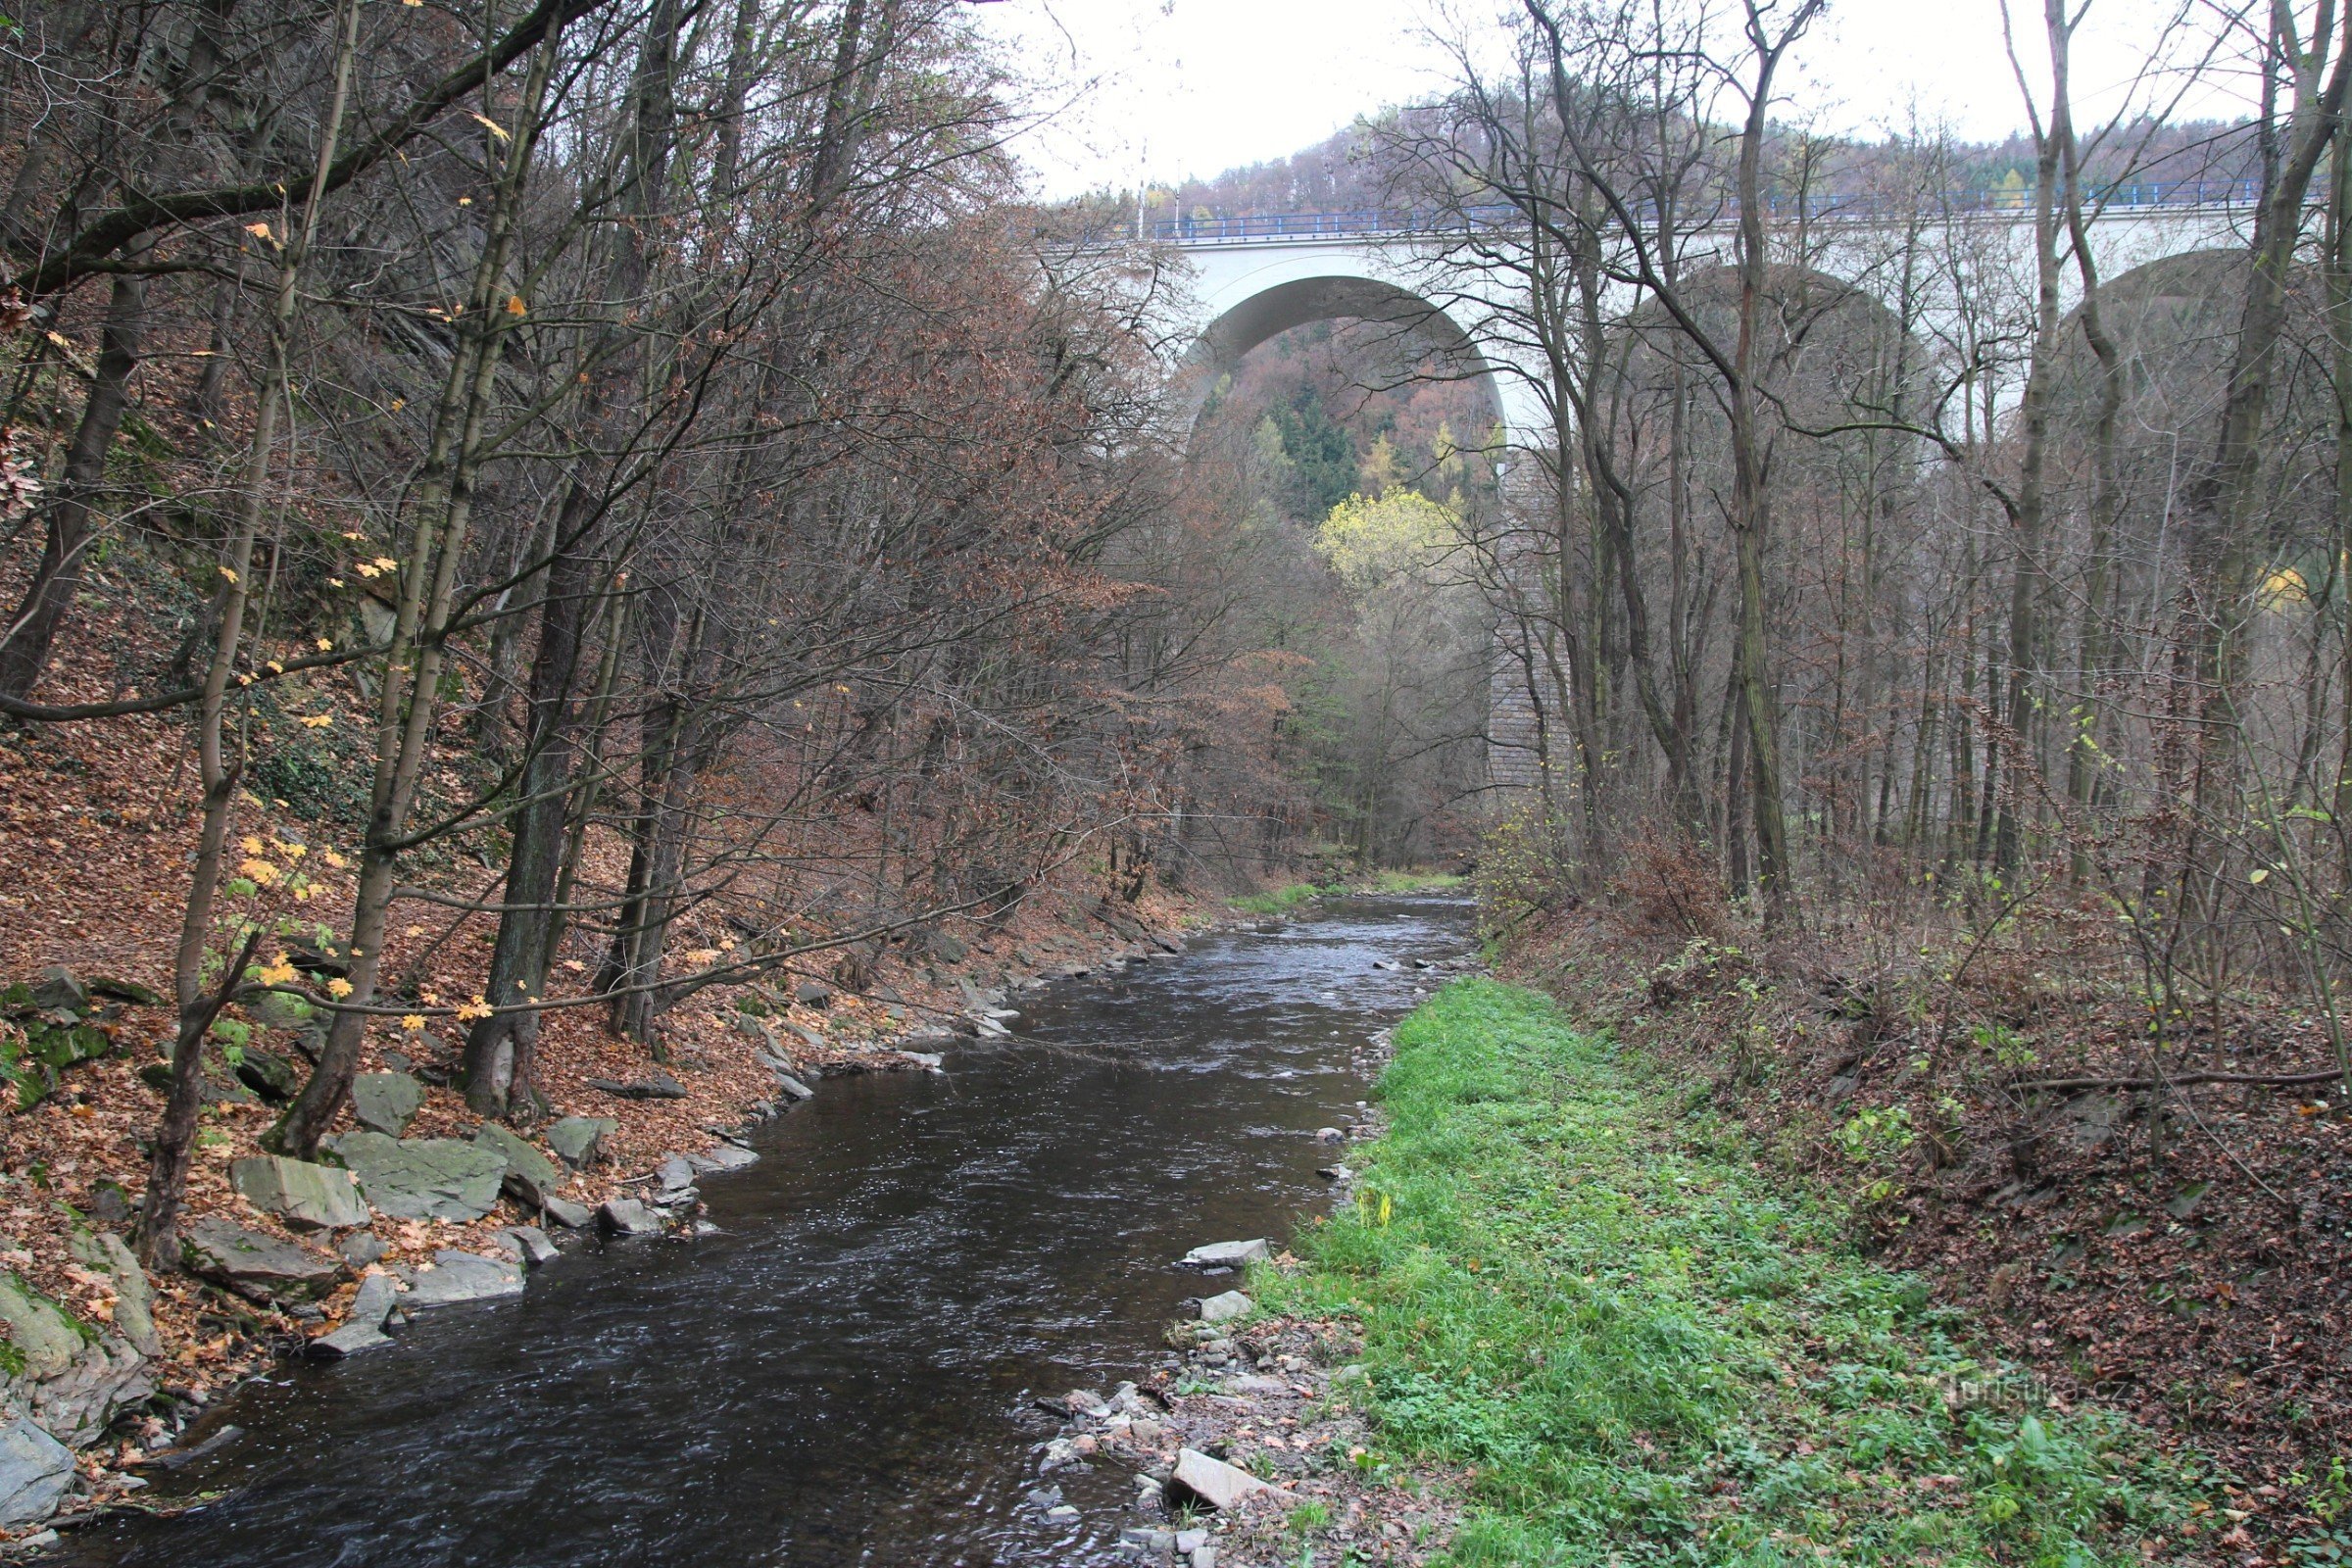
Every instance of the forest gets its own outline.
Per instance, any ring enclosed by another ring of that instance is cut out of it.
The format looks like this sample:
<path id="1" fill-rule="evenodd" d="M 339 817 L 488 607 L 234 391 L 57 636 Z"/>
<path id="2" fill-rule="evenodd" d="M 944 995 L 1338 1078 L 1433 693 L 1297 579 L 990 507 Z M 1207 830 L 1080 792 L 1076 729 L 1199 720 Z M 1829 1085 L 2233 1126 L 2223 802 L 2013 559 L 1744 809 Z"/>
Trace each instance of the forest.
<path id="1" fill-rule="evenodd" d="M 1970 142 L 1917 108 L 1874 136 L 1825 130 L 1798 86 L 1827 0 L 1527 0 L 1496 18 L 1433 7 L 1426 43 L 1447 85 L 1289 157 L 1186 181 L 1041 200 L 1015 155 L 1027 63 L 962 0 L 40 0 L 0 22 L 0 1417 L 79 1448 L 0 1500 L 0 1531 L 38 1528 L 70 1490 L 101 1513 L 222 1388 L 344 1326 L 394 1268 L 407 1295 L 464 1246 L 534 1267 L 543 1233 L 694 1232 L 693 1186 L 655 1174 L 853 1075 L 940 1072 L 943 1048 L 1010 1038 L 1023 989 L 1148 965 L 1204 934 L 1348 890 L 1472 893 L 1477 962 L 1548 1004 L 1465 980 L 1400 1027 L 1397 1168 L 1458 1134 L 1448 1074 L 1579 1083 L 1519 1117 L 1580 1152 L 1514 1169 L 1598 1233 L 1558 1160 L 1629 1189 L 1686 1155 L 1663 1112 L 1625 1111 L 1651 1152 L 1581 1145 L 1637 1055 L 1749 1152 L 1723 1181 L 1828 1195 L 1836 1245 L 1969 1304 L 1984 1358 L 2128 1425 L 2118 1450 L 2196 1456 L 2208 1502 L 2097 1502 L 2078 1474 L 2030 1497 L 1993 1476 L 1937 1560 L 2324 1562 L 2349 1551 L 2352 1017 L 2352 24 L 2329 1 L 2145 0 L 2129 80 L 2078 84 L 2077 40 L 2124 0 L 2000 0 L 2017 135 Z M 1419 318 L 1311 319 L 1203 379 L 1181 221 L 1299 213 L 1383 214 L 1383 258 Z M 1492 1434 L 1503 1461 L 1459 1552 L 1377 1561 L 1600 1562 L 1599 1502 Z M 1302 1322 L 1349 1281 L 1419 1268 L 1486 1199 L 1436 1153 L 1413 1233 L 1300 1246 L 1325 1284 L 1250 1279 Z M 1740 1498 L 1718 1409 L 1675 1409 L 1608 1442 L 1700 1444 L 1670 1487 Z M 1490 1449 L 1415 1431 L 1399 1371 L 1362 1437 L 1457 1469 Z M 1961 1406 L 1917 1466 L 1993 1463 Z M 1294 1529 L 1285 1562 L 1376 1560 Z M 1886 1275 L 1838 1272 L 1822 1290 L 1895 1302 Z M 1751 1311 L 1786 1349 L 1812 1319 L 1784 1303 Z M 1898 1540 L 1835 1560 L 1932 1560 Z"/>

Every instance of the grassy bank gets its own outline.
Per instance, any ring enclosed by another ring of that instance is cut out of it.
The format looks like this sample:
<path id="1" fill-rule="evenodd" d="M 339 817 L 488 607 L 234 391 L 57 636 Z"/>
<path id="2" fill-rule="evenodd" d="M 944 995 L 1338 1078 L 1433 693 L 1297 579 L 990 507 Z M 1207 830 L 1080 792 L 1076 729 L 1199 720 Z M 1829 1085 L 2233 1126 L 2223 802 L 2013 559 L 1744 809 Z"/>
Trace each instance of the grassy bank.
<path id="1" fill-rule="evenodd" d="M 1466 879 L 1455 873 L 1388 869 L 1323 883 L 1299 882 L 1231 900 L 1232 906 L 1246 912 L 1262 915 L 1281 915 L 1316 898 L 1353 893 L 1403 894 L 1455 890 L 1465 885 Z"/>
<path id="2" fill-rule="evenodd" d="M 1824 1201 L 1773 1188 L 1740 1139 L 1681 1083 L 1653 1075 L 1603 1038 L 1573 1034 L 1548 998 L 1489 980 L 1453 985 L 1402 1023 L 1381 1088 L 1390 1129 L 1368 1152 L 1354 1207 L 1302 1240 L 1306 1267 L 1260 1280 L 1267 1307 L 1361 1321 L 1378 1450 L 1357 1464 L 1467 1472 L 1471 1511 L 1446 1561 L 1461 1564 L 2082 1564 L 2199 1559 L 2201 1506 L 2186 1463 L 2159 1453 L 2144 1433 L 2101 1412 L 2056 1410 L 1971 1357 L 1963 1314 L 1931 1302 L 1917 1280 L 1873 1267 L 1852 1250 L 1842 1216 Z"/>

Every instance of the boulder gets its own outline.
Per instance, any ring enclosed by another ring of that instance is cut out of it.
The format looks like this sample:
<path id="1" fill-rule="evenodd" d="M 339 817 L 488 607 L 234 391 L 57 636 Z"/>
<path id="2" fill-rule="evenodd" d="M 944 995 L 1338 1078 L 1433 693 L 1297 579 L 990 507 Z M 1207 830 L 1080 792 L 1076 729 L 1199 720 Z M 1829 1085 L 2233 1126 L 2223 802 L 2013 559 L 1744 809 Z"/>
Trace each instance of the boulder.
<path id="1" fill-rule="evenodd" d="M 421 1082 L 403 1070 L 360 1074 L 353 1082 L 351 1097 L 355 1117 L 364 1129 L 394 1138 L 401 1136 L 423 1103 L 425 1090 Z"/>
<path id="2" fill-rule="evenodd" d="M 575 1169 L 584 1168 L 598 1156 L 603 1139 L 617 1129 L 618 1123 L 611 1118 L 568 1116 L 556 1121 L 547 1129 L 546 1138 L 549 1145 L 565 1163 Z"/>
<path id="3" fill-rule="evenodd" d="M 137 1005 L 152 1006 L 164 1004 L 166 999 L 153 989 L 138 982 L 118 976 L 99 974 L 88 977 L 85 988 L 90 995 Z"/>
<path id="4" fill-rule="evenodd" d="M 340 1359 L 371 1349 L 388 1347 L 395 1342 L 380 1328 L 354 1321 L 346 1323 L 308 1342 L 305 1352 L 319 1359 Z"/>
<path id="5" fill-rule="evenodd" d="M 565 1184 L 565 1173 L 533 1144 L 499 1123 L 486 1122 L 475 1131 L 474 1144 L 497 1153 L 507 1162 L 503 1190 L 530 1208 L 543 1206 L 546 1199 Z"/>
<path id="6" fill-rule="evenodd" d="M 83 983 L 67 967 L 52 965 L 39 970 L 30 990 L 31 1004 L 41 1010 L 84 1014 L 90 1010 L 90 997 Z"/>
<path id="7" fill-rule="evenodd" d="M 1190 1447 L 1180 1449 L 1172 1483 L 1219 1511 L 1228 1511 L 1254 1497 L 1264 1496 L 1288 1504 L 1297 1500 L 1245 1471 Z"/>
<path id="8" fill-rule="evenodd" d="M 659 1169 L 661 1186 L 664 1194 L 694 1187 L 696 1173 L 694 1165 L 682 1154 L 671 1153 L 666 1155 Z"/>
<path id="9" fill-rule="evenodd" d="M 1238 1291 L 1230 1291 L 1205 1298 L 1200 1303 L 1200 1320 L 1212 1324 L 1225 1322 L 1247 1315 L 1253 1307 L 1254 1303 L 1250 1296 Z"/>
<path id="10" fill-rule="evenodd" d="M 55 1512 L 73 1487 L 76 1472 L 74 1453 L 41 1427 L 21 1417 L 0 1428 L 0 1526 L 12 1527 L 42 1519 Z"/>
<path id="11" fill-rule="evenodd" d="M 354 1268 L 362 1268 L 381 1260 L 388 1249 L 384 1241 L 371 1230 L 352 1232 L 341 1238 L 336 1245 L 337 1252 Z"/>
<path id="12" fill-rule="evenodd" d="M 507 1167 L 505 1158 L 493 1151 L 453 1139 L 396 1140 L 378 1132 L 359 1131 L 335 1141 L 334 1152 L 353 1170 L 368 1202 L 378 1211 L 397 1218 L 464 1221 L 482 1218 L 496 1205 Z"/>
<path id="13" fill-rule="evenodd" d="M 597 1222 L 595 1213 L 583 1205 L 551 1194 L 541 1205 L 546 1217 L 566 1228 L 576 1230 L 588 1229 Z"/>
<path id="14" fill-rule="evenodd" d="M 777 1087 L 781 1093 L 794 1102 L 802 1102 L 813 1098 L 813 1090 L 795 1076 L 778 1071 L 776 1075 Z"/>
<path id="15" fill-rule="evenodd" d="M 1202 1268 L 1239 1268 L 1250 1262 L 1271 1257 L 1270 1244 L 1262 1238 L 1253 1240 L 1225 1242 L 1198 1247 L 1188 1251 L 1180 1261 L 1181 1266 Z"/>
<path id="16" fill-rule="evenodd" d="M 729 1143 L 722 1143 L 706 1152 L 689 1152 L 686 1157 L 697 1171 L 729 1171 L 746 1167 L 757 1162 L 759 1156 L 751 1151 Z"/>
<path id="17" fill-rule="evenodd" d="M 626 1236 L 642 1236 L 660 1234 L 665 1222 L 643 1202 L 632 1199 L 616 1199 L 606 1201 L 597 1212 L 601 1227 L 612 1234 Z"/>
<path id="18" fill-rule="evenodd" d="M 433 1266 L 413 1272 L 408 1293 L 400 1300 L 407 1311 L 492 1299 L 521 1294 L 525 1285 L 521 1268 L 514 1263 L 460 1250 L 444 1250 L 436 1251 Z"/>
<path id="19" fill-rule="evenodd" d="M 243 1294 L 290 1302 L 312 1300 L 327 1296 L 346 1275 L 345 1264 L 333 1255 L 251 1230 L 222 1219 L 206 1216 L 184 1226 L 180 1238 L 183 1265 L 192 1273 L 229 1286 Z"/>
<path id="20" fill-rule="evenodd" d="M 397 1302 L 398 1293 L 394 1279 L 390 1274 L 376 1273 L 368 1276 L 361 1281 L 346 1322 L 381 1329 Z"/>
<path id="21" fill-rule="evenodd" d="M 587 1086 L 616 1098 L 631 1100 L 678 1100 L 687 1098 L 688 1090 L 666 1071 L 657 1070 L 647 1076 L 626 1082 L 602 1078 L 586 1079 Z"/>
<path id="22" fill-rule="evenodd" d="M 276 1054 L 247 1046 L 241 1052 L 232 1071 L 239 1082 L 268 1102 L 281 1103 L 292 1099 L 302 1088 L 301 1075 L 291 1062 Z"/>
<path id="23" fill-rule="evenodd" d="M 834 988 L 820 979 L 808 978 L 799 982 L 794 991 L 795 1001 L 801 1004 L 816 1008 L 829 1007 L 835 996 Z"/>
<path id="24" fill-rule="evenodd" d="M 306 1230 L 335 1230 L 367 1225 L 370 1213 L 350 1171 L 270 1154 L 235 1159 L 229 1171 L 231 1188 L 255 1206 L 277 1217 L 292 1228 Z"/>

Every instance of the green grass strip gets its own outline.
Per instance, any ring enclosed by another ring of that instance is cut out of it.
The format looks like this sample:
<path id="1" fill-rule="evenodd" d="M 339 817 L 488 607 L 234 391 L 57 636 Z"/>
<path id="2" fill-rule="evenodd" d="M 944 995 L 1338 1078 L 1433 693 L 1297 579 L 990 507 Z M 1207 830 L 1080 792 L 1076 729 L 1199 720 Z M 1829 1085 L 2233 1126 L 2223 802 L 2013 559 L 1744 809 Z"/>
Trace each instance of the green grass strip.
<path id="1" fill-rule="evenodd" d="M 1924 1284 L 1862 1259 L 1834 1201 L 1768 1179 L 1742 1137 L 1710 1111 L 1706 1093 L 1571 1027 L 1547 997 L 1478 979 L 1449 987 L 1401 1023 L 1381 1088 L 1390 1129 L 1365 1154 L 1355 1206 L 1301 1238 L 1307 1268 L 1259 1277 L 1261 1304 L 1290 1313 L 1355 1316 L 1364 1325 L 1372 1424 L 1390 1450 L 1359 1463 L 1474 1468 L 1468 1518 L 1446 1562 L 1529 1568 L 1590 1564 L 2119 1564 L 2177 1554 L 2197 1481 L 2142 1431 L 2103 1412 L 2055 1413 L 2030 1398 L 1946 1397 L 1992 1373 L 1970 1352 L 1964 1314 L 1932 1304 Z"/>

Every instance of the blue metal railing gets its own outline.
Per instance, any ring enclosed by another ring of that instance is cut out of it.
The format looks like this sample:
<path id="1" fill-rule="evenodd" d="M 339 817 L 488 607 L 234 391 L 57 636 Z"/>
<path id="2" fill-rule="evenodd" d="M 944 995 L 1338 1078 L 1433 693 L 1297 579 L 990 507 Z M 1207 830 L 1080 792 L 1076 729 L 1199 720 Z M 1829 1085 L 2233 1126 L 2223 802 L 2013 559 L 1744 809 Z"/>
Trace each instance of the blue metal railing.
<path id="1" fill-rule="evenodd" d="M 1508 226 L 1521 216 L 1513 206 L 1498 204 L 1449 210 L 1369 209 L 1347 212 L 1186 218 L 1146 221 L 1141 236 L 1154 242 L 1184 244 L 1239 244 L 1393 235 L 1433 234 Z M 2157 209 L 2246 208 L 2260 200 L 2259 180 L 2128 181 L 2087 190 L 2085 207 L 2109 213 Z M 1804 199 L 1805 212 L 1816 220 L 1869 220 L 1906 215 L 1919 207 L 1915 198 L 1876 195 L 1814 194 Z M 1953 215 L 2024 214 L 2032 204 L 2031 189 L 1990 188 L 1944 192 L 1930 207 Z M 1728 203 L 1699 225 L 1713 229 L 1737 222 L 1738 207 Z M 1776 217 L 1794 216 L 1798 205 L 1793 197 L 1767 200 Z M 2314 201 L 2326 196 L 2315 180 Z M 1124 237 L 1106 230 L 1103 239 Z"/>

